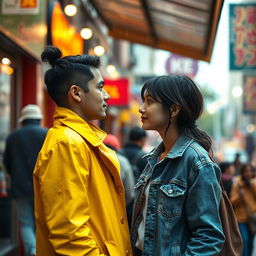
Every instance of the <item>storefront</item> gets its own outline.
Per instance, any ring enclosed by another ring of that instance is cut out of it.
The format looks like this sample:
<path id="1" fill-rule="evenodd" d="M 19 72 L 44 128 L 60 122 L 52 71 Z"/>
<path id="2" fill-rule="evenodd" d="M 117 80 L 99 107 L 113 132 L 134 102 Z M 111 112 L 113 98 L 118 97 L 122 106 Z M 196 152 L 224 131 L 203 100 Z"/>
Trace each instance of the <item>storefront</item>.
<path id="1" fill-rule="evenodd" d="M 19 246 L 19 224 L 17 221 L 14 203 L 11 199 L 9 191 L 10 185 L 10 180 L 3 167 L 2 161 L 6 138 L 10 132 L 19 126 L 18 120 L 22 107 L 28 104 L 39 104 L 43 110 L 44 98 L 44 91 L 42 70 L 40 60 L 40 54 L 46 42 L 46 8 L 44 1 L 6 1 L 2 0 L 0 8 L 0 132 L 0 226 L 0 255 L 16 255 L 22 246 Z"/>

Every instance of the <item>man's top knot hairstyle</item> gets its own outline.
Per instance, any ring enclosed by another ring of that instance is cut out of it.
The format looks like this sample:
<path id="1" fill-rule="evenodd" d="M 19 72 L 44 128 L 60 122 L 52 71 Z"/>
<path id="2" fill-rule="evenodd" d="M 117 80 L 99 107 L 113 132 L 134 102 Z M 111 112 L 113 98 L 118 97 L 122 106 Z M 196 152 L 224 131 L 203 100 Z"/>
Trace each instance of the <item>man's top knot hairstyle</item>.
<path id="1" fill-rule="evenodd" d="M 57 47 L 49 46 L 49 48 L 48 46 L 42 54 L 41 53 L 41 58 L 43 62 L 47 62 L 52 66 L 54 66 L 58 60 L 62 57 L 62 53 Z"/>
<path id="2" fill-rule="evenodd" d="M 46 72 L 45 77 L 45 82 L 49 96 L 54 100 L 57 105 L 63 107 L 67 106 L 67 95 L 69 90 L 72 85 L 76 85 L 82 88 L 85 92 L 89 92 L 88 86 L 88 82 L 94 78 L 91 68 L 99 68 L 100 64 L 100 59 L 98 56 L 84 55 L 75 55 L 62 57 L 62 53 L 60 49 L 56 47 L 52 46 L 47 46 L 45 50 L 41 53 L 41 58 L 43 62 L 48 62 L 52 67 Z"/>

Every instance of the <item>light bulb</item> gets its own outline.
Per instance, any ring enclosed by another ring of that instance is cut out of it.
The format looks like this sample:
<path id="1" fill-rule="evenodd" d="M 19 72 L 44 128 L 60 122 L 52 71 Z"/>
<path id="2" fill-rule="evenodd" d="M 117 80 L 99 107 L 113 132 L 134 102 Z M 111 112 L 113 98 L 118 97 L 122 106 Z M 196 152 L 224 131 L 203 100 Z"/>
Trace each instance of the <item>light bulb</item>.
<path id="1" fill-rule="evenodd" d="M 6 58 L 2 58 L 2 64 L 6 65 L 10 65 L 11 63 L 10 59 L 5 57 Z"/>
<path id="2" fill-rule="evenodd" d="M 94 47 L 94 51 L 97 56 L 102 56 L 105 52 L 105 50 L 103 46 L 99 45 Z"/>
<path id="3" fill-rule="evenodd" d="M 110 64 L 111 65 L 108 65 L 106 69 L 108 71 L 106 72 L 113 73 L 115 70 L 116 72 L 116 69 L 114 65 Z"/>
<path id="4" fill-rule="evenodd" d="M 74 16 L 77 12 L 77 7 L 73 4 L 69 4 L 65 6 L 64 11 L 66 15 L 70 16 Z"/>
<path id="5" fill-rule="evenodd" d="M 81 28 L 80 34 L 83 39 L 87 40 L 91 38 L 93 34 L 91 29 L 89 28 L 83 28 L 82 30 Z"/>

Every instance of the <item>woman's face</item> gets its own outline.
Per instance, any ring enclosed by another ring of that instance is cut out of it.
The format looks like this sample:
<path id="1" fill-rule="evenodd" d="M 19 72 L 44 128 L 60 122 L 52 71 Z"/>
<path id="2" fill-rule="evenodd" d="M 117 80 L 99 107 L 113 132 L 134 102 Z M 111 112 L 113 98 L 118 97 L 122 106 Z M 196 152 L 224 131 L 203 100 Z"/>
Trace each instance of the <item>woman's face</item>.
<path id="1" fill-rule="evenodd" d="M 252 167 L 248 165 L 247 167 L 246 165 L 244 172 L 243 173 L 243 177 L 247 180 L 249 180 L 253 178 L 253 172 Z"/>
<path id="2" fill-rule="evenodd" d="M 166 128 L 170 118 L 170 114 L 166 111 L 164 109 L 162 104 L 158 102 L 154 99 L 146 92 L 145 91 L 144 100 L 144 101 L 139 110 L 141 114 L 142 128 L 145 130 L 155 130 L 159 132 L 164 131 L 165 131 Z"/>

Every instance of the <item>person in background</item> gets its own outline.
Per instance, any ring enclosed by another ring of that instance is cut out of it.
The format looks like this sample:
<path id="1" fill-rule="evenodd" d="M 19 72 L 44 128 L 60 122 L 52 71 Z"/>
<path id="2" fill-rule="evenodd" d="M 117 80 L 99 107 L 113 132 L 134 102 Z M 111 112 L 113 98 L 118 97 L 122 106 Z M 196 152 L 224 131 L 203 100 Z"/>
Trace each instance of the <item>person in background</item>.
<path id="1" fill-rule="evenodd" d="M 45 73 L 45 80 L 48 94 L 55 102 L 57 106 L 55 110 L 53 127 L 49 131 L 38 157 L 34 172 L 35 209 L 37 246 L 37 256 L 64 255 L 91 255 L 95 256 L 112 255 L 132 255 L 125 207 L 125 194 L 120 175 L 120 168 L 118 160 L 114 151 L 110 149 L 103 143 L 106 133 L 93 124 L 93 120 L 100 120 L 106 118 L 107 102 L 110 97 L 104 89 L 104 81 L 99 70 L 100 60 L 97 56 L 84 55 L 68 56 L 62 57 L 62 53 L 57 47 L 48 46 L 41 55 L 42 60 L 49 63 L 52 67 Z"/>
<path id="2" fill-rule="evenodd" d="M 240 170 L 242 165 L 241 158 L 241 153 L 237 152 L 235 153 L 235 157 L 233 163 L 233 164 L 235 168 L 235 176 L 241 175 L 240 174 Z"/>
<path id="3" fill-rule="evenodd" d="M 132 167 L 130 164 L 128 159 L 120 153 L 119 152 L 120 148 L 120 144 L 118 138 L 112 134 L 108 134 L 104 140 L 105 145 L 109 147 L 115 151 L 117 155 L 117 157 L 120 163 L 121 178 L 125 189 L 126 208 L 127 207 L 133 203 L 134 197 L 134 177 Z M 131 223 L 131 214 L 127 215 L 128 219 L 129 227 Z"/>
<path id="4" fill-rule="evenodd" d="M 11 178 L 11 196 L 15 199 L 16 203 L 17 214 L 20 226 L 20 230 L 26 256 L 36 255 L 36 241 L 35 228 L 34 209 L 33 172 L 38 154 L 42 146 L 47 133 L 47 129 L 41 127 L 40 122 L 43 116 L 38 105 L 30 104 L 24 107 L 21 112 L 21 116 L 19 120 L 22 126 L 16 130 L 10 133 L 10 134 L 7 138 L 3 161 L 6 169 Z"/>
<path id="5" fill-rule="evenodd" d="M 189 77 L 182 75 L 158 76 L 146 82 L 142 88 L 141 95 L 143 102 L 139 110 L 142 118 L 142 129 L 147 130 L 156 130 L 160 135 L 163 141 L 147 155 L 148 163 L 139 178 L 135 187 L 135 196 L 131 236 L 134 255 L 138 256 L 181 255 L 214 256 L 219 254 L 225 241 L 219 214 L 220 201 L 222 192 L 220 184 L 220 170 L 216 163 L 211 160 L 211 139 L 206 133 L 197 128 L 196 122 L 203 110 L 203 98 L 199 89 Z"/>
<path id="6" fill-rule="evenodd" d="M 235 171 L 235 169 L 233 163 L 229 162 L 225 161 L 227 162 L 221 162 L 220 161 L 219 166 L 221 170 L 221 177 L 223 184 L 225 190 L 229 198 L 230 196 L 230 195 L 233 183 L 233 179 Z"/>
<path id="7" fill-rule="evenodd" d="M 231 200 L 238 222 L 239 227 L 243 241 L 243 252 L 242 256 L 252 256 L 254 235 L 250 230 L 248 224 L 248 215 L 252 213 L 256 212 L 256 181 L 253 177 L 253 168 L 251 164 L 242 164 L 240 171 L 241 175 L 237 178 L 232 187 L 231 194 Z"/>
<path id="8" fill-rule="evenodd" d="M 128 136 L 128 141 L 126 145 L 121 149 L 121 153 L 125 155 L 127 157 L 131 164 L 133 168 L 134 176 L 136 182 L 147 163 L 147 159 L 143 158 L 142 157 L 146 154 L 143 150 L 143 147 L 145 143 L 147 135 L 145 131 L 141 128 L 137 126 L 136 126 L 132 128 L 131 129 Z"/>

